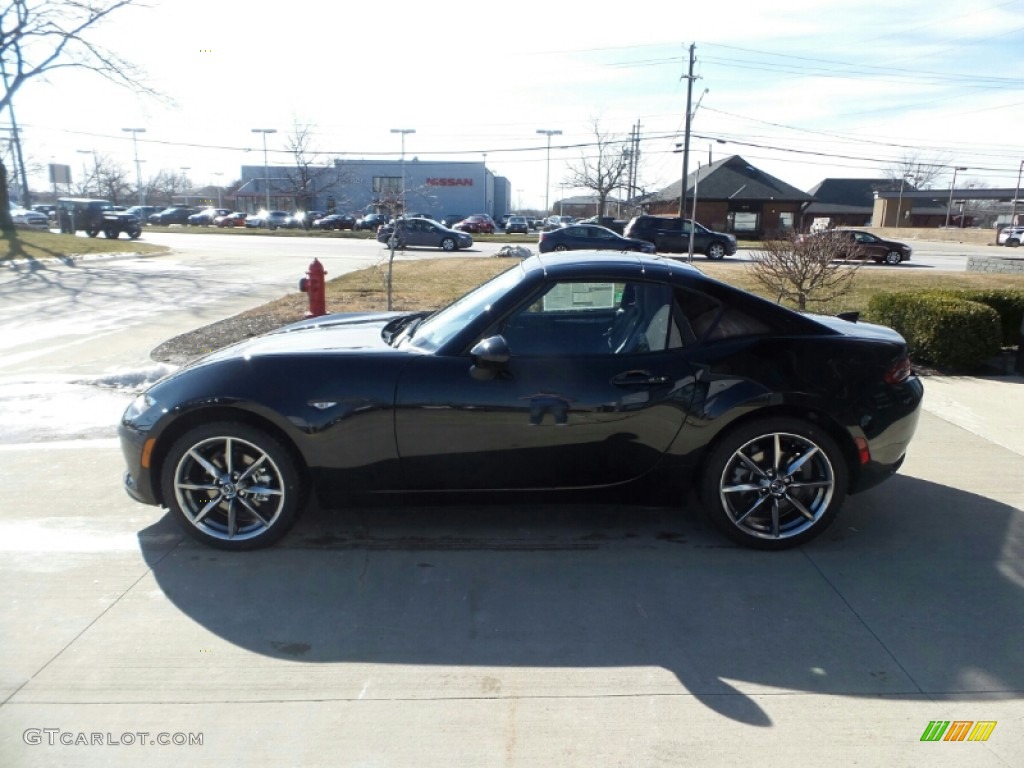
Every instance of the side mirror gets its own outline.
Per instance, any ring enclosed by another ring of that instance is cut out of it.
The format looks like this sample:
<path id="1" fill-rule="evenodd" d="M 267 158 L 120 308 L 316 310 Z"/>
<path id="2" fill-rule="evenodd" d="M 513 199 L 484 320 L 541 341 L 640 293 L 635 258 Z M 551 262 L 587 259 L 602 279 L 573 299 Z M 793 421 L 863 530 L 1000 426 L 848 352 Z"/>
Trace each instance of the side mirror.
<path id="1" fill-rule="evenodd" d="M 469 370 L 474 379 L 483 381 L 495 378 L 499 370 L 508 362 L 511 353 L 506 341 L 500 334 L 481 340 L 470 350 L 473 364 Z"/>

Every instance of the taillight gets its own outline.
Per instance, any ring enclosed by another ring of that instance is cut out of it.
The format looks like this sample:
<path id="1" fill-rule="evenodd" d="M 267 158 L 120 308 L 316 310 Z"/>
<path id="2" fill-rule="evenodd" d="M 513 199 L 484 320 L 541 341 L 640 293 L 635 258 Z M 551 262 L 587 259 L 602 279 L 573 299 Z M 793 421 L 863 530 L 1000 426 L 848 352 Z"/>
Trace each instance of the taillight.
<path id="1" fill-rule="evenodd" d="M 893 385 L 898 384 L 906 380 L 912 373 L 912 366 L 909 356 L 905 355 L 893 363 L 893 364 L 886 372 L 883 377 L 886 383 Z"/>

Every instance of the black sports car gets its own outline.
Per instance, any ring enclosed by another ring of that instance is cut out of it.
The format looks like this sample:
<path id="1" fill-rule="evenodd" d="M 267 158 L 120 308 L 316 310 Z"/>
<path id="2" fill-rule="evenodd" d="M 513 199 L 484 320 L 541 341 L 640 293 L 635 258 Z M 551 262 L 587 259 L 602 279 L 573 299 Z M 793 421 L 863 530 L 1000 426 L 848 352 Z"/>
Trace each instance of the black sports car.
<path id="1" fill-rule="evenodd" d="M 572 224 L 567 226 L 540 233 L 538 241 L 538 250 L 542 253 L 572 250 L 600 250 L 633 251 L 651 254 L 655 253 L 655 247 L 653 243 L 637 239 L 627 238 L 603 226 L 592 224 Z"/>
<path id="2" fill-rule="evenodd" d="M 911 369 L 904 339 L 891 329 L 844 319 L 799 314 L 717 281 L 682 263 L 639 254 L 593 252 L 530 257 L 438 312 L 340 314 L 311 319 L 215 352 L 155 384 L 128 408 L 118 429 L 127 463 L 126 489 L 138 501 L 167 506 L 191 536 L 219 548 L 248 550 L 280 539 L 302 510 L 311 488 L 328 507 L 342 491 L 409 491 L 574 489 L 627 484 L 697 486 L 706 511 L 721 531 L 744 545 L 777 549 L 806 542 L 831 524 L 845 497 L 882 481 L 899 469 L 917 423 L 924 388 Z"/>

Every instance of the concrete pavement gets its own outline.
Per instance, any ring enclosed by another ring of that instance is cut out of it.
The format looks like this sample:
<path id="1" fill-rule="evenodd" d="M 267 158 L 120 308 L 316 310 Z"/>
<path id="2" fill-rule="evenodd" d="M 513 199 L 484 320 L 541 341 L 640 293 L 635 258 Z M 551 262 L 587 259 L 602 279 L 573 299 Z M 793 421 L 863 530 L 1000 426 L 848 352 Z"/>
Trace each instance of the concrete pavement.
<path id="1" fill-rule="evenodd" d="M 526 506 L 417 503 L 313 513 L 276 549 L 236 556 L 184 542 L 164 513 L 129 502 L 117 487 L 121 456 L 111 440 L 11 446 L 0 449 L 0 483 L 6 492 L 0 522 L 0 765 L 295 765 L 354 766 L 835 765 L 1017 766 L 1024 761 L 1024 463 L 1022 379 L 929 378 L 920 430 L 899 476 L 850 500 L 830 533 L 799 551 L 760 554 L 732 548 L 695 516 L 670 509 L 616 504 Z M 921 743 L 922 732 L 932 720 L 997 722 L 987 742 Z"/>

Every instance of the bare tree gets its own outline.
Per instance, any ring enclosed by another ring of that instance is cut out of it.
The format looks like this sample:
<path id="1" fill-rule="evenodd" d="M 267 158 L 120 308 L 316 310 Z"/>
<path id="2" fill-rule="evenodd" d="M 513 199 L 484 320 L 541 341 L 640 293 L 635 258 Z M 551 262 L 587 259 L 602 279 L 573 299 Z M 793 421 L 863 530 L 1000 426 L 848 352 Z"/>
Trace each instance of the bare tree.
<path id="1" fill-rule="evenodd" d="M 606 201 L 614 190 L 627 186 L 630 164 L 629 139 L 603 132 L 596 118 L 592 124 L 596 142 L 585 150 L 578 163 L 570 163 L 567 169 L 566 186 L 591 190 L 595 193 L 598 199 L 597 216 L 606 216 Z"/>
<path id="2" fill-rule="evenodd" d="M 312 126 L 295 121 L 291 132 L 286 140 L 286 147 L 293 156 L 295 165 L 285 173 L 288 194 L 292 196 L 297 209 L 307 211 L 312 207 L 314 199 L 331 187 L 336 178 L 331 169 L 326 163 L 320 163 L 319 154 L 312 145 Z"/>
<path id="3" fill-rule="evenodd" d="M 92 176 L 92 186 L 98 191 L 98 195 L 116 205 L 120 204 L 134 192 L 135 186 L 130 173 L 123 165 L 112 160 L 109 156 L 96 156 Z"/>
<path id="4" fill-rule="evenodd" d="M 163 169 L 146 182 L 146 200 L 160 200 L 169 205 L 173 203 L 173 198 L 189 191 L 191 187 L 190 182 L 184 172 L 176 172 L 172 170 Z"/>
<path id="5" fill-rule="evenodd" d="M 115 83 L 153 95 L 152 90 L 142 84 L 140 70 L 110 50 L 89 41 L 86 35 L 113 13 L 134 4 L 134 0 L 0 0 L 0 70 L 5 86 L 0 95 L 0 112 L 11 109 L 14 96 L 29 80 L 42 77 L 64 68 L 80 68 L 90 70 Z M 13 231 L 8 205 L 7 168 L 0 159 L 0 230 Z"/>
<path id="6" fill-rule="evenodd" d="M 886 167 L 883 171 L 887 179 L 893 182 L 894 186 L 899 186 L 902 180 L 915 189 L 922 190 L 930 189 L 935 181 L 946 172 L 950 164 L 949 157 L 934 157 L 930 159 L 922 157 L 919 153 L 905 154 L 901 160 Z"/>
<path id="7" fill-rule="evenodd" d="M 808 302 L 827 302 L 846 294 L 851 288 L 856 272 L 864 262 L 862 256 L 850 242 L 834 231 L 828 231 L 806 237 L 794 232 L 762 241 L 761 250 L 752 252 L 752 261 L 748 268 L 757 282 L 781 301 L 785 299 L 795 304 L 799 310 L 806 310 Z"/>

